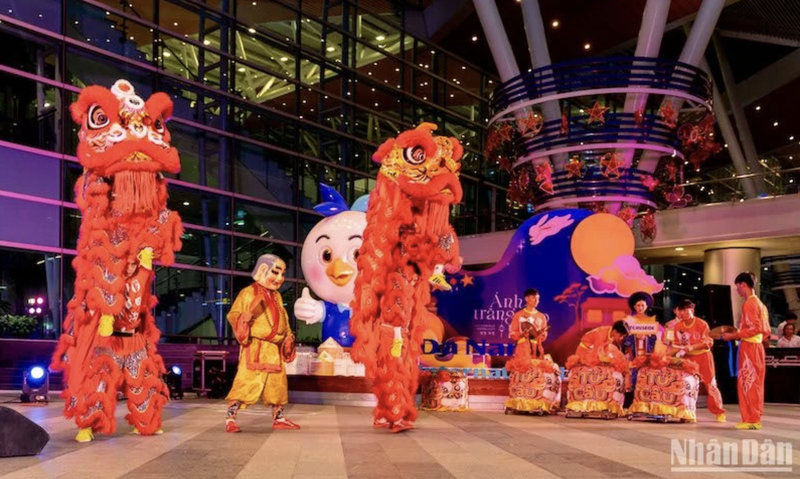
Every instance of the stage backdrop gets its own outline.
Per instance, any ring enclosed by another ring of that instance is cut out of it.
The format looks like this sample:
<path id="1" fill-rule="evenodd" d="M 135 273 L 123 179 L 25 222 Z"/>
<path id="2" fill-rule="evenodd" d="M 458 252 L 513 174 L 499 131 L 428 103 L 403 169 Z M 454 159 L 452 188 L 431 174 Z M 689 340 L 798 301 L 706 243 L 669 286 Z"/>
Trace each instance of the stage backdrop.
<path id="1" fill-rule="evenodd" d="M 544 350 L 561 364 L 574 352 L 582 334 L 588 330 L 624 318 L 628 313 L 627 298 L 636 291 L 659 292 L 664 286 L 645 273 L 633 254 L 635 241 L 629 225 L 617 216 L 576 209 L 565 209 L 536 215 L 525 222 L 515 234 L 500 261 L 494 266 L 482 271 L 463 271 L 448 277 L 453 291 L 435 293 L 437 314 L 444 324 L 430 328 L 441 351 L 454 353 L 452 346 L 446 351 L 440 346 L 449 341 L 458 343 L 459 362 L 458 367 L 462 367 L 467 337 L 477 343 L 508 343 L 508 329 L 514 312 L 524 307 L 524 290 L 535 287 L 540 293 L 539 310 L 548 315 L 551 328 Z M 447 363 L 451 355 L 424 354 L 421 359 L 424 366 L 439 366 Z M 436 349 L 436 345 L 429 340 L 424 346 L 426 354 Z M 489 362 L 473 357 L 471 362 L 477 366 Z M 499 357 L 500 348 L 490 348 Z"/>

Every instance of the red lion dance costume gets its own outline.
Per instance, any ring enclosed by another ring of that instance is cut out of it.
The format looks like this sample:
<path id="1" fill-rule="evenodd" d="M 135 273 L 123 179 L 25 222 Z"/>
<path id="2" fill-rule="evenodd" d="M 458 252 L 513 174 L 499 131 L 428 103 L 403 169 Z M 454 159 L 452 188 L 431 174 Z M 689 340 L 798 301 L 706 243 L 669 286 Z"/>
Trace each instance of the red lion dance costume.
<path id="1" fill-rule="evenodd" d="M 161 433 L 161 411 L 170 394 L 160 375 L 166 371 L 156 347 L 160 334 L 151 311 L 157 300 L 150 294 L 154 258 L 166 265 L 174 263 L 174 252 L 180 249 L 182 228 L 179 216 L 166 208 L 167 188 L 162 172 L 176 173 L 181 169 L 177 149 L 169 147 L 170 135 L 164 126 L 172 111 L 172 102 L 165 93 L 156 93 L 146 101 L 136 95 L 133 86 L 125 80 L 118 80 L 110 90 L 99 86 L 86 87 L 70 109 L 74 120 L 81 125 L 77 155 L 85 171 L 75 186 L 76 202 L 82 214 L 77 256 L 73 262 L 76 275 L 74 296 L 69 303 L 63 332 L 53 357 L 52 370 L 64 370 L 65 389 L 62 396 L 65 400 L 64 416 L 74 419 L 80 430 L 75 439 L 79 442 L 92 441 L 94 432 L 110 434 L 116 430 L 115 411 L 118 390 L 123 390 L 128 399 L 128 421 L 137 433 L 149 435 Z"/>
<path id="2" fill-rule="evenodd" d="M 418 385 L 418 360 L 427 317 L 433 314 L 425 310 L 430 301 L 430 284 L 438 285 L 443 281 L 442 268 L 446 265 L 450 271 L 458 271 L 461 261 L 456 235 L 448 222 L 450 205 L 460 202 L 462 191 L 458 178 L 463 150 L 457 139 L 442 136 L 434 137 L 431 132 L 437 128 L 434 124 L 424 123 L 413 130 L 407 131 L 383 143 L 373 156 L 373 160 L 382 163 L 376 187 L 370 195 L 366 227 L 357 262 L 359 273 L 355 286 L 351 332 L 356 339 L 352 351 L 353 358 L 366 365 L 378 403 L 374 411 L 374 427 L 386 427 L 395 432 L 411 429 L 416 418 L 415 396 Z"/>

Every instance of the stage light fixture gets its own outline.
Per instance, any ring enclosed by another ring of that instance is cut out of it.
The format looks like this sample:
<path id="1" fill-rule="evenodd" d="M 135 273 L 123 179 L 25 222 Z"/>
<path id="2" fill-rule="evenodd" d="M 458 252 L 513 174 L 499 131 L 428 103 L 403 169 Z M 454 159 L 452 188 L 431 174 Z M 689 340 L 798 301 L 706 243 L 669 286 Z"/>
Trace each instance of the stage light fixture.
<path id="1" fill-rule="evenodd" d="M 37 365 L 27 370 L 24 375 L 23 380 L 22 393 L 20 397 L 21 402 L 26 403 L 49 403 L 49 373 L 46 367 Z"/>
<path id="2" fill-rule="evenodd" d="M 170 399 L 183 399 L 182 378 L 182 369 L 177 365 L 173 365 L 164 379 L 168 387 L 170 395 Z"/>

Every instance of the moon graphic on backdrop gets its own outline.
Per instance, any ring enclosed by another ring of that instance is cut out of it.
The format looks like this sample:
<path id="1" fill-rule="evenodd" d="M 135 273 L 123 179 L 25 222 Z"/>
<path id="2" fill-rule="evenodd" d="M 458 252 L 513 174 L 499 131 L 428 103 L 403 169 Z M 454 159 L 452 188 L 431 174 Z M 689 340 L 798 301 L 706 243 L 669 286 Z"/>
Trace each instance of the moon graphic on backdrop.
<path id="1" fill-rule="evenodd" d="M 574 261 L 583 271 L 590 275 L 596 275 L 603 268 L 611 265 L 617 257 L 625 255 L 633 255 L 635 247 L 635 238 L 629 226 L 621 219 L 614 215 L 606 213 L 598 213 L 590 216 L 580 222 L 573 232 L 571 242 L 571 250 Z"/>

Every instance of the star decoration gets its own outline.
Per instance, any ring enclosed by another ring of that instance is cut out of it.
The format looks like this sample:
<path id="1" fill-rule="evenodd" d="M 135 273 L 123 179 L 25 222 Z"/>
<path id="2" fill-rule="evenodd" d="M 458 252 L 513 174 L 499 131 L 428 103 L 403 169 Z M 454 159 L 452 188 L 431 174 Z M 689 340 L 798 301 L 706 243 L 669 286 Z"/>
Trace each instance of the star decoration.
<path id="1" fill-rule="evenodd" d="M 571 158 L 566 166 L 566 169 L 568 173 L 567 178 L 582 178 L 582 170 L 585 162 L 580 161 L 577 156 Z"/>
<path id="2" fill-rule="evenodd" d="M 637 215 L 637 211 L 632 207 L 627 207 L 620 210 L 617 214 L 617 216 L 627 223 L 629 227 L 633 228 L 633 222 Z"/>
<path id="3" fill-rule="evenodd" d="M 475 279 L 474 278 L 470 276 L 465 274 L 463 278 L 460 280 L 463 285 L 463 286 L 474 285 L 473 280 Z"/>
<path id="4" fill-rule="evenodd" d="M 497 132 L 501 140 L 505 142 L 513 140 L 512 139 L 513 132 L 514 128 L 508 123 L 504 123 L 497 128 Z"/>
<path id="5" fill-rule="evenodd" d="M 568 135 L 569 131 L 569 119 L 566 110 L 563 110 L 562 113 L 560 134 L 563 135 Z"/>
<path id="6" fill-rule="evenodd" d="M 601 165 L 601 174 L 607 178 L 612 179 L 619 179 L 621 175 L 620 169 L 625 167 L 625 164 L 619 160 L 617 153 L 613 152 L 614 153 L 607 153 L 602 159 L 600 163 Z"/>
<path id="7" fill-rule="evenodd" d="M 538 134 L 542 129 L 544 121 L 541 115 L 532 111 L 528 111 L 527 115 L 524 119 L 519 121 L 520 131 L 521 135 L 525 137 L 532 137 Z"/>
<path id="8" fill-rule="evenodd" d="M 587 125 L 591 124 L 596 121 L 601 124 L 605 124 L 605 113 L 610 109 L 607 107 L 602 107 L 598 101 L 596 101 L 592 108 L 585 111 L 589 116 L 587 121 Z"/>
<path id="9" fill-rule="evenodd" d="M 554 187 L 552 181 L 552 171 L 551 167 L 549 163 L 543 163 L 535 165 L 536 176 L 535 181 L 540 182 L 539 187 L 542 191 L 548 194 L 552 195 L 554 192 Z"/>
<path id="10" fill-rule="evenodd" d="M 675 128 L 677 124 L 677 114 L 671 101 L 667 101 L 659 110 L 659 114 L 662 118 L 666 125 L 670 128 Z"/>

